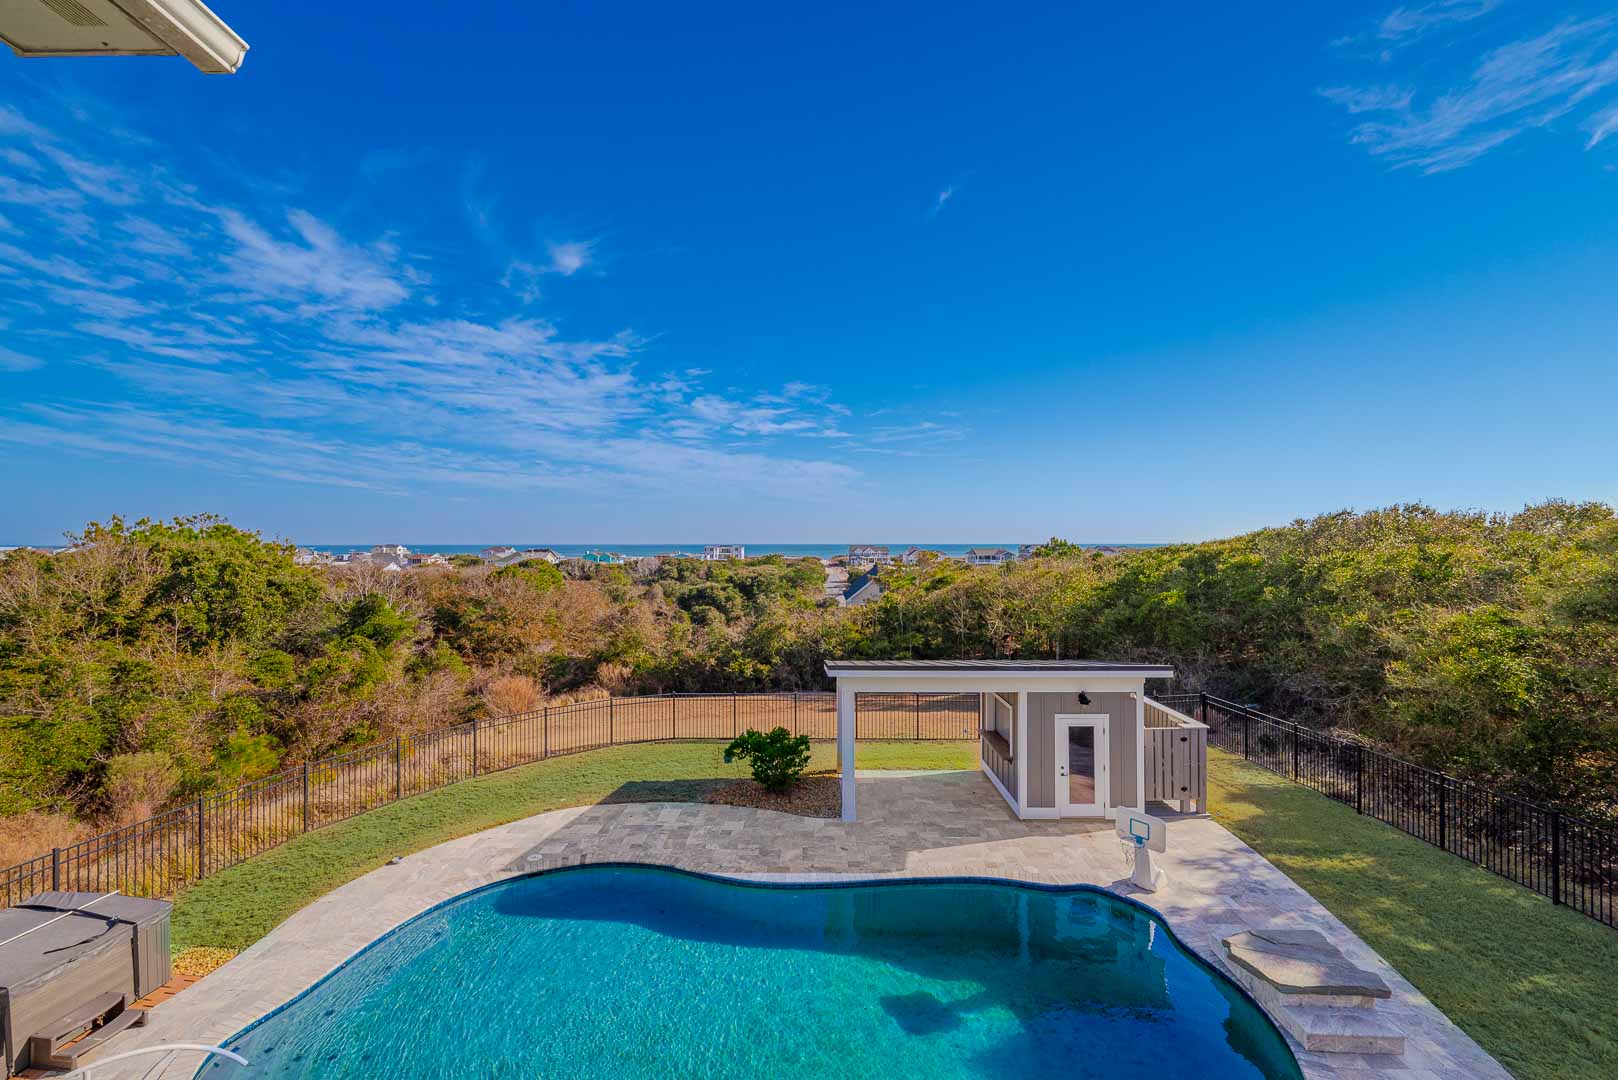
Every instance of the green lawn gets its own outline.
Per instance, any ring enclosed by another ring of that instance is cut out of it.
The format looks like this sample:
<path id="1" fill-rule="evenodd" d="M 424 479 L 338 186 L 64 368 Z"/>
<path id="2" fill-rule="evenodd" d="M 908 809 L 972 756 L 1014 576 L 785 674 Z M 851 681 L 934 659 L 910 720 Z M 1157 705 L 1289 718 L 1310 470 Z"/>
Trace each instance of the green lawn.
<path id="1" fill-rule="evenodd" d="M 716 742 L 681 742 L 624 746 L 561 757 L 467 781 L 404 800 L 305 835 L 189 888 L 175 900 L 173 931 L 175 950 L 210 947 L 239 950 L 259 939 L 295 911 L 334 888 L 386 863 L 388 859 L 548 810 L 607 801 L 686 801 L 698 799 L 711 787 L 749 774 L 745 764 L 724 765 Z M 975 743 L 860 743 L 856 767 L 870 769 L 966 769 L 975 767 Z M 816 744 L 810 769 L 836 768 L 835 745 Z"/>
<path id="2" fill-rule="evenodd" d="M 1210 749 L 1210 814 L 1307 890 L 1401 972 L 1455 1022 L 1522 1080 L 1583 1077 L 1618 1078 L 1618 932 L 1541 898 L 1523 888 L 1237 758 Z"/>

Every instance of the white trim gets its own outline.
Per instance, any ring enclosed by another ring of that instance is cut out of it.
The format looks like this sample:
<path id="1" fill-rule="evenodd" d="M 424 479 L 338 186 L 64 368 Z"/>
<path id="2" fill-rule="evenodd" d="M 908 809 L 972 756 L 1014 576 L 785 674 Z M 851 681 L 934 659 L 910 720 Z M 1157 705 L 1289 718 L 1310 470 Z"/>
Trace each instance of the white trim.
<path id="1" fill-rule="evenodd" d="M 1009 807 L 1021 817 L 1016 801 L 1006 789 L 987 763 L 980 756 L 980 769 L 1006 801 Z"/>
<path id="2" fill-rule="evenodd" d="M 1112 794 L 1110 767 L 1110 713 L 1055 713 L 1053 717 L 1053 786 L 1054 816 L 1081 818 L 1106 817 Z M 1063 758 L 1064 730 L 1072 720 L 1092 725 L 1096 732 L 1095 761 L 1096 765 L 1095 776 L 1098 814 L 1064 813 L 1065 794 L 1059 772 Z"/>
<path id="3" fill-rule="evenodd" d="M 1207 725 L 1186 714 L 1153 699 L 1150 703 L 1159 710 L 1166 713 L 1180 721 L 1179 727 L 1206 728 Z"/>
<path id="4" fill-rule="evenodd" d="M 992 674 L 893 672 L 884 674 L 856 673 L 834 675 L 838 688 L 849 687 L 859 692 L 885 693 L 900 689 L 922 692 L 988 693 L 1021 691 L 1111 693 L 1143 690 L 1145 677 L 1138 674 L 1127 674 L 1082 676 L 1065 673 L 1034 675 L 1027 673 Z"/>
<path id="5" fill-rule="evenodd" d="M 1136 780 L 1135 785 L 1136 803 L 1144 806 L 1144 749 L 1145 723 L 1144 719 L 1145 697 L 1144 687 L 1141 692 L 1132 695 L 1136 701 Z"/>

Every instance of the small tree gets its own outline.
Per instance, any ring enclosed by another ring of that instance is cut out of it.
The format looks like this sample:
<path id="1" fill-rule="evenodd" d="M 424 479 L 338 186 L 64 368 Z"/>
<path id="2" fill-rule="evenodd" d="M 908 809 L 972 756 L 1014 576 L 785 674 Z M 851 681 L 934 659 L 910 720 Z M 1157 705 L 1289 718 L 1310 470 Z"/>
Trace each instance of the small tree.
<path id="1" fill-rule="evenodd" d="M 810 739 L 806 736 L 792 736 L 785 727 L 777 727 L 766 734 L 750 728 L 727 746 L 724 752 L 724 761 L 729 764 L 737 758 L 749 759 L 754 780 L 768 791 L 785 792 L 799 781 L 810 760 Z"/>

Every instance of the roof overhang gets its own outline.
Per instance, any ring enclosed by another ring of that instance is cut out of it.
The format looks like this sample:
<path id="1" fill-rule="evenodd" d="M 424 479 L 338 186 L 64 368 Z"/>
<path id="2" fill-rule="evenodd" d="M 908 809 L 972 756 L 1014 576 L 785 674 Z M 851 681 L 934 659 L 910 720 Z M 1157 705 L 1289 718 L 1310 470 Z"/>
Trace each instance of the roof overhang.
<path id="1" fill-rule="evenodd" d="M 985 692 L 1027 690 L 1069 691 L 1137 689 L 1148 678 L 1173 678 L 1173 668 L 1162 665 L 1117 663 L 1094 661 L 826 661 L 824 671 L 840 685 L 871 692 L 908 690 L 922 692 Z"/>
<path id="2" fill-rule="evenodd" d="M 23 57 L 181 55 L 205 73 L 233 73 L 238 69 L 249 46 L 200 0 L 0 0 L 0 39 Z"/>

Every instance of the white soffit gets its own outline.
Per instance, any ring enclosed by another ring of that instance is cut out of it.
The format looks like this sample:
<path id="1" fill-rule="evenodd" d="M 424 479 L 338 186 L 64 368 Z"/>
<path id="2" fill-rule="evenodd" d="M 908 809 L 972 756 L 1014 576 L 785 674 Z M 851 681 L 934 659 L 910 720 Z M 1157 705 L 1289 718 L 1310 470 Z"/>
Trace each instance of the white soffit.
<path id="1" fill-rule="evenodd" d="M 0 0 L 0 38 L 22 57 L 121 55 L 181 55 L 206 73 L 235 73 L 249 46 L 200 0 Z"/>

